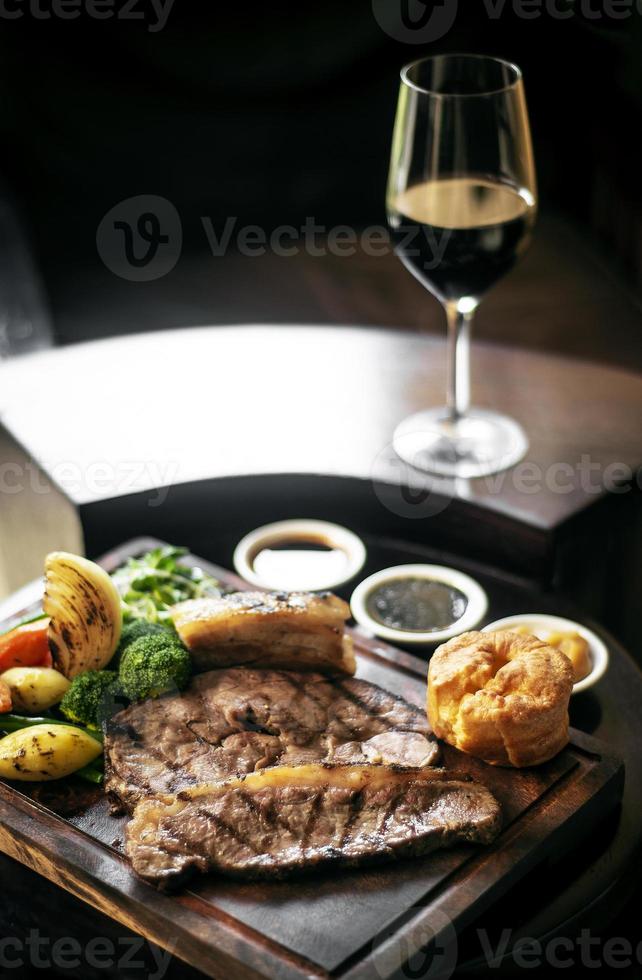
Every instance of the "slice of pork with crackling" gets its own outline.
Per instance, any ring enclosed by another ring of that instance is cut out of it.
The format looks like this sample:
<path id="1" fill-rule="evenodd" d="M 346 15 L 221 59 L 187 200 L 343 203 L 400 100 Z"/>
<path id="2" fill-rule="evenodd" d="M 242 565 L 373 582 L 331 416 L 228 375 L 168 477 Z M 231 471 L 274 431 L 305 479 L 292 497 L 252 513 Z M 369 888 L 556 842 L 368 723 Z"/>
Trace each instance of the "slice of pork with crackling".
<path id="1" fill-rule="evenodd" d="M 229 876 L 244 878 L 275 878 L 330 865 L 360 865 L 384 859 L 422 854 L 461 842 L 490 843 L 499 831 L 501 822 L 500 806 L 486 787 L 438 769 L 413 769 L 375 765 L 334 765 L 312 764 L 295 767 L 277 766 L 219 784 L 197 786 L 177 794 L 141 801 L 127 829 L 126 850 L 137 873 L 162 889 L 180 884 L 190 873 L 213 871 Z"/>
<path id="2" fill-rule="evenodd" d="M 440 750 L 421 709 L 373 684 L 351 677 L 232 667 L 197 675 L 184 693 L 133 704 L 116 715 L 107 723 L 105 735 L 106 790 L 119 807 L 131 810 L 138 800 L 151 795 L 170 794 L 191 786 L 227 779 L 278 764 L 290 766 L 308 762 L 363 762 L 425 766 L 436 764 Z"/>
<path id="3" fill-rule="evenodd" d="M 203 670 L 234 665 L 250 665 L 353 674 L 356 667 L 351 637 L 345 634 L 345 623 L 350 614 L 348 604 L 331 593 L 237 592 L 217 598 L 204 598 L 186 601 L 175 606 L 172 612 L 173 621 L 182 641 L 189 650 L 196 669 Z"/>

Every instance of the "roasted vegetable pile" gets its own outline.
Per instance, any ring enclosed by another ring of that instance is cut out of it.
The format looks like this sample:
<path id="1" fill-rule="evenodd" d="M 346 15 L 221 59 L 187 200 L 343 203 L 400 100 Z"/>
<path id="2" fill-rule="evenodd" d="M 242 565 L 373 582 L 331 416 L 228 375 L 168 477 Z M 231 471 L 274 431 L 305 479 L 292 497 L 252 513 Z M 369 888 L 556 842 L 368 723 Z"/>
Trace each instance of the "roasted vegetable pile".
<path id="1" fill-rule="evenodd" d="M 29 781 L 58 779 L 74 773 L 94 782 L 102 781 L 102 724 L 129 702 L 186 688 L 192 673 L 190 656 L 170 622 L 170 609 L 176 602 L 205 595 L 221 595 L 217 581 L 198 568 L 180 563 L 185 549 L 163 547 L 130 560 L 111 577 L 98 565 L 82 557 L 61 552 L 47 556 L 43 613 L 0 636 L 0 734 L 0 778 Z"/>

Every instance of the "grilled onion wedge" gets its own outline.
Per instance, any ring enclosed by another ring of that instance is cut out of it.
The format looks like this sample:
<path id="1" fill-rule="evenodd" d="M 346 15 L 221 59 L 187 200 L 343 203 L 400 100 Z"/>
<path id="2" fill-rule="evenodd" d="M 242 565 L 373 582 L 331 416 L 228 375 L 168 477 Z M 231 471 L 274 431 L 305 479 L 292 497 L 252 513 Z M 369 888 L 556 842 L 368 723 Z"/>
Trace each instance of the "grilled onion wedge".
<path id="1" fill-rule="evenodd" d="M 89 670 L 100 670 L 109 663 L 117 647 L 121 633 L 122 615 L 119 593 L 107 572 L 95 563 L 77 555 L 63 552 L 52 552 L 46 557 L 45 568 L 46 581 L 43 610 L 50 618 L 48 637 L 55 668 L 70 679 Z"/>

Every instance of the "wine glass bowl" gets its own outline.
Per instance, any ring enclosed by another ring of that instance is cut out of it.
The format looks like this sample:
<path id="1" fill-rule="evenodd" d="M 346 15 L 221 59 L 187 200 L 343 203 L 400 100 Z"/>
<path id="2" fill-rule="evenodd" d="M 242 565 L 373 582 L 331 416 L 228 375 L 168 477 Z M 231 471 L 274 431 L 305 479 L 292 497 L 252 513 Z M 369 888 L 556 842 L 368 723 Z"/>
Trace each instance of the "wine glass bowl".
<path id="1" fill-rule="evenodd" d="M 528 440 L 518 423 L 489 410 L 470 409 L 469 333 L 474 312 L 487 290 L 510 270 L 528 246 L 536 216 L 536 182 L 527 110 L 521 73 L 516 66 L 500 59 L 473 55 L 443 55 L 418 61 L 403 69 L 393 139 L 387 197 L 388 218 L 395 249 L 405 266 L 444 306 L 449 324 L 447 406 L 421 412 L 402 422 L 395 432 L 394 446 L 400 456 L 415 467 L 448 476 L 474 477 L 492 473 L 518 462 L 528 448 Z"/>

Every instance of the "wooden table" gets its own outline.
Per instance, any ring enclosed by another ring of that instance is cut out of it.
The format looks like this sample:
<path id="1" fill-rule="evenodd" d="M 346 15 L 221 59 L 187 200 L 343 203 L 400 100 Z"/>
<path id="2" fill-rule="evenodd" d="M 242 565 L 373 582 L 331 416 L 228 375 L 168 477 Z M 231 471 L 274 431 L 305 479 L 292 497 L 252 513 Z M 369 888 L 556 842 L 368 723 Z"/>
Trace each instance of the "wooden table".
<path id="1" fill-rule="evenodd" d="M 406 414 L 444 400 L 444 341 L 409 333 L 343 328 L 244 326 L 166 331 L 61 348 L 12 361 L 0 367 L 0 416 L 11 433 L 62 490 L 81 516 L 90 552 L 105 550 L 115 544 L 111 530 L 132 515 L 132 535 L 143 529 L 163 537 L 169 512 L 181 537 L 190 533 L 190 519 L 206 494 L 205 481 L 287 473 L 303 480 L 312 473 L 368 483 L 373 489 L 371 510 L 379 510 L 378 524 L 391 534 L 411 520 L 414 535 L 545 584 L 554 580 L 600 615 L 610 618 L 609 603 L 622 608 L 621 596 L 635 581 L 622 559 L 612 567 L 593 558 L 616 547 L 625 556 L 636 538 L 642 539 L 638 509 L 627 485 L 642 462 L 639 421 L 642 416 L 642 377 L 624 370 L 498 346 L 474 345 L 474 403 L 502 410 L 522 423 L 532 441 L 526 460 L 508 473 L 476 480 L 434 480 L 402 464 L 390 447 L 393 428 Z M 304 489 L 292 480 L 289 498 L 279 494 L 262 512 L 289 516 L 305 506 Z M 605 482 L 625 493 L 606 493 Z"/>

